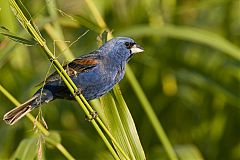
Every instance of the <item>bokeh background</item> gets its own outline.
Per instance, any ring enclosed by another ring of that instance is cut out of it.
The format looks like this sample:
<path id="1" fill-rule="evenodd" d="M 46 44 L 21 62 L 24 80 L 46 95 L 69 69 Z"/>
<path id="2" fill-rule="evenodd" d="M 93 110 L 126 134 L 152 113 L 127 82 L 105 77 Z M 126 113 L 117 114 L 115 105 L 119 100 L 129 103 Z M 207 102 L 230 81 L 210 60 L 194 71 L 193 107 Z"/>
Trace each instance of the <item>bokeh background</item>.
<path id="1" fill-rule="evenodd" d="M 130 61 L 130 65 L 161 123 L 170 141 L 179 154 L 185 155 L 185 159 L 193 159 L 190 154 L 197 159 L 221 160 L 240 159 L 240 52 L 240 0 L 100 0 L 93 0 L 104 20 L 114 36 L 130 36 L 145 48 L 145 52 L 137 55 Z M 45 25 L 57 21 L 61 26 L 65 40 L 76 57 L 89 52 L 97 48 L 97 37 L 102 31 L 95 18 L 84 0 L 58 0 L 53 8 L 58 14 L 54 19 L 50 15 L 48 5 L 53 0 L 22 1 L 31 14 L 35 22 L 39 27 L 50 48 L 58 55 L 60 61 L 64 64 L 68 61 L 60 50 L 55 47 L 55 42 L 59 39 L 52 40 L 46 30 Z M 25 101 L 37 90 L 36 85 L 44 80 L 48 72 L 50 65 L 46 57 L 38 46 L 28 46 L 14 42 L 0 35 L 0 84 L 21 102 Z M 62 143 L 72 155 L 78 159 L 109 159 L 108 151 L 89 123 L 84 120 L 84 115 L 75 102 L 59 100 L 43 106 L 43 114 L 50 130 L 54 130 L 60 134 Z M 164 150 L 140 103 L 126 78 L 119 83 L 125 99 L 135 122 L 147 159 L 152 160 L 168 159 Z M 21 141 L 34 135 L 35 131 L 31 122 L 25 118 L 13 126 L 9 126 L 0 120 L 0 159 L 8 159 L 15 153 Z M 6 0 L 0 0 L 0 25 L 19 35 L 29 38 L 12 13 Z M 45 159 L 65 159 L 56 149 L 46 144 L 43 148 Z M 0 117 L 3 117 L 4 113 L 15 106 L 0 92 Z M 38 111 L 33 112 L 35 116 Z"/>

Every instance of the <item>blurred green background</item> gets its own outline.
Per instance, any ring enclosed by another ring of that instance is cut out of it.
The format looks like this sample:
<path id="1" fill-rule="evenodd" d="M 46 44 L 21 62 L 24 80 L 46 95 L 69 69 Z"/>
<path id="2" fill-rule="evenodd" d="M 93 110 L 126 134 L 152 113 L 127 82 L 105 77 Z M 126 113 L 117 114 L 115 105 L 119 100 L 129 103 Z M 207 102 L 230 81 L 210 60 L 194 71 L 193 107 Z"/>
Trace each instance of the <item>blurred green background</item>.
<path id="1" fill-rule="evenodd" d="M 240 50 L 240 0 L 111 0 L 93 0 L 96 5 L 108 27 L 112 32 L 114 36 L 126 36 L 131 37 L 145 49 L 144 53 L 136 55 L 129 63 L 160 121 L 169 139 L 178 153 L 184 155 L 195 154 L 195 157 L 213 160 L 240 159 Z M 46 31 L 45 25 L 56 21 L 60 23 L 66 41 L 69 45 L 76 40 L 78 40 L 69 47 L 76 57 L 89 52 L 97 48 L 97 37 L 102 31 L 89 8 L 84 0 L 57 0 L 57 6 L 52 8 L 57 11 L 58 15 L 55 19 L 49 16 L 48 4 L 52 0 L 28 1 L 23 1 L 30 12 L 52 51 L 54 50 L 62 63 L 69 61 L 63 56 L 63 52 L 54 47 L 55 43 L 49 36 Z M 26 100 L 37 90 L 36 85 L 44 79 L 48 71 L 50 64 L 40 48 L 36 46 L 28 46 L 14 42 L 0 35 L 0 84 L 22 103 Z M 104 144 L 96 134 L 91 125 L 85 121 L 83 112 L 78 108 L 76 103 L 63 100 L 58 100 L 43 106 L 43 114 L 50 130 L 56 130 L 61 136 L 61 141 L 64 147 L 77 159 L 109 159 L 109 154 Z M 127 79 L 126 78 L 119 83 L 125 99 L 135 122 L 147 159 L 152 160 L 168 159 L 166 154 Z M 20 142 L 25 138 L 31 137 L 34 133 L 33 125 L 25 118 L 13 126 L 9 126 L 0 120 L 0 159 L 8 159 L 16 150 Z M 17 21 L 6 1 L 0 0 L 0 25 L 4 26 L 13 32 L 24 37 L 29 37 Z M 58 151 L 49 145 L 44 145 L 44 158 L 49 159 L 65 159 Z M 3 117 L 4 113 L 15 106 L 0 92 L 0 117 Z M 35 116 L 38 111 L 33 112 Z"/>

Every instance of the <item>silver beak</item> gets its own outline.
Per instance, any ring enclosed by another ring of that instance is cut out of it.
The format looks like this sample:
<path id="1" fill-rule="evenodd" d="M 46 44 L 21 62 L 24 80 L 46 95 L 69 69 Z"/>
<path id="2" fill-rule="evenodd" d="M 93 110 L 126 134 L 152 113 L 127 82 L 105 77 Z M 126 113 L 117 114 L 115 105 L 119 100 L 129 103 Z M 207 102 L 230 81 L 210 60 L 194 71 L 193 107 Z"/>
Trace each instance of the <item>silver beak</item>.
<path id="1" fill-rule="evenodd" d="M 135 44 L 131 47 L 130 51 L 131 49 L 132 54 L 137 53 L 143 52 L 144 50 L 140 45 L 136 44 Z"/>

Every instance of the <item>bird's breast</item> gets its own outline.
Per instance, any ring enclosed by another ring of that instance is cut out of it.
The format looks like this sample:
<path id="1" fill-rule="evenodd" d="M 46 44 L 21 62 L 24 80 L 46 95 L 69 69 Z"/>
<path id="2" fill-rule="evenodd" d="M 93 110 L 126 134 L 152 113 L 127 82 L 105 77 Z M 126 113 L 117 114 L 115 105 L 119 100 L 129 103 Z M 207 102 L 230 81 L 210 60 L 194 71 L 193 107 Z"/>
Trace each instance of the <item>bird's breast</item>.
<path id="1" fill-rule="evenodd" d="M 118 83 L 123 77 L 126 69 L 121 66 L 106 66 L 108 67 L 95 68 L 97 69 L 90 71 L 92 72 L 87 72 L 79 74 L 75 80 L 75 84 L 81 89 L 84 96 L 87 100 L 89 100 L 97 98 L 103 95 L 107 92 L 111 90 L 117 82 Z"/>

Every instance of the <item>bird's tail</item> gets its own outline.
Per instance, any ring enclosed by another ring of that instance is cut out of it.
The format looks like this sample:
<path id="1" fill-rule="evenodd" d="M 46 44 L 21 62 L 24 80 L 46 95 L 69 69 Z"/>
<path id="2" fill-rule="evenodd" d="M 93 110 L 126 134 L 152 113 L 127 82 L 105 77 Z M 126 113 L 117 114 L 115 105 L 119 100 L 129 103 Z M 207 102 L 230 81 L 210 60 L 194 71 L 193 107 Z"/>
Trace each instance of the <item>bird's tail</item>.
<path id="1" fill-rule="evenodd" d="M 17 107 L 11 110 L 5 114 L 3 119 L 7 124 L 12 125 L 22 118 L 23 117 L 28 113 L 34 109 L 32 106 L 32 104 L 38 97 L 39 96 L 35 96 L 33 97 L 29 100 Z"/>
<path id="2" fill-rule="evenodd" d="M 43 92 L 39 90 L 33 97 L 24 103 L 17 107 L 11 110 L 5 114 L 3 119 L 7 124 L 12 125 L 14 124 L 28 113 L 39 106 L 44 103 L 47 103 L 53 99 L 53 97 L 50 91 L 48 90 L 44 90 Z"/>

